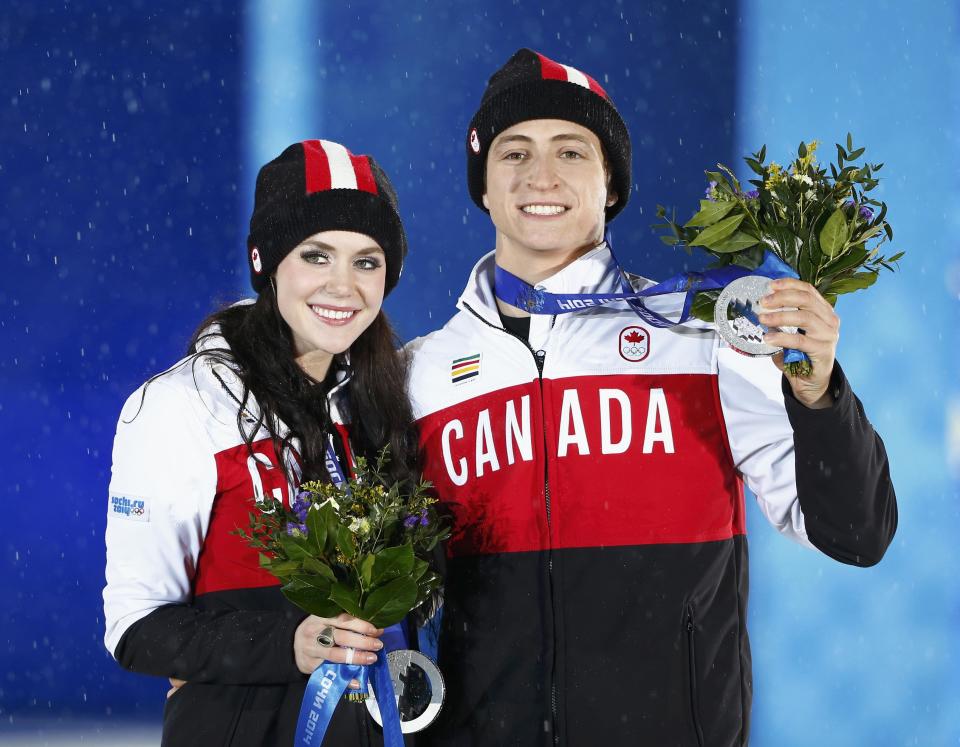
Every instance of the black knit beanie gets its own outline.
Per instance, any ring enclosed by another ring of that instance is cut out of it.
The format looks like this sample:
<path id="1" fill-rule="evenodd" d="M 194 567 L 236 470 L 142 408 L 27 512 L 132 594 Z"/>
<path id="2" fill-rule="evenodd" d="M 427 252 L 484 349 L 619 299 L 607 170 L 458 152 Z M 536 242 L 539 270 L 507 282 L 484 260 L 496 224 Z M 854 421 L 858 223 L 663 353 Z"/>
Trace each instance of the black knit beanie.
<path id="1" fill-rule="evenodd" d="M 618 195 L 618 201 L 606 209 L 606 221 L 612 220 L 626 205 L 631 190 L 631 141 L 624 122 L 603 88 L 591 77 L 576 69 L 556 62 L 530 49 L 521 49 L 512 56 L 505 65 L 491 76 L 480 105 L 469 126 L 466 146 L 468 187 L 472 198 L 479 207 L 486 211 L 482 199 L 485 189 L 485 167 L 489 147 L 498 134 L 521 122 L 536 119 L 558 119 L 573 122 L 587 128 L 597 135 L 605 150 L 611 171 L 611 187 Z"/>
<path id="2" fill-rule="evenodd" d="M 259 294 L 266 285 L 270 276 L 290 251 L 309 237 L 321 231 L 334 230 L 352 231 L 368 235 L 380 245 L 386 256 L 385 295 L 397 284 L 407 252 L 407 242 L 398 212 L 397 196 L 387 177 L 371 156 L 354 155 L 342 145 L 326 140 L 308 140 L 288 146 L 279 156 L 262 167 L 256 180 L 255 201 L 247 244 L 247 256 L 252 286 Z"/>

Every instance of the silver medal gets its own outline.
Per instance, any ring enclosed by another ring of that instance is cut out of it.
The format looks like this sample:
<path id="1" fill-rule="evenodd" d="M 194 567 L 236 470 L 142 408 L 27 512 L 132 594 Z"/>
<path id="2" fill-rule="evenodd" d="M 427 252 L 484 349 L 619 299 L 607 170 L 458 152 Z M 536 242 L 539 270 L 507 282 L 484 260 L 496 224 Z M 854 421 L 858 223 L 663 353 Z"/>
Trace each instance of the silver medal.
<path id="1" fill-rule="evenodd" d="M 440 670 L 431 658 L 418 651 L 403 649 L 391 651 L 387 654 L 387 660 L 401 721 L 401 731 L 406 734 L 420 731 L 433 722 L 441 708 L 445 693 L 445 686 Z M 372 686 L 369 689 L 370 697 L 365 701 L 368 711 L 377 724 L 383 726 L 380 711 Z"/>
<path id="2" fill-rule="evenodd" d="M 763 343 L 763 334 L 769 329 L 756 319 L 756 315 L 781 309 L 767 309 L 760 305 L 759 300 L 769 294 L 770 278 L 757 275 L 749 275 L 733 281 L 722 290 L 715 305 L 714 318 L 718 333 L 735 349 L 750 356 L 768 356 L 779 352 L 783 348 Z M 774 331 L 797 333 L 797 327 L 784 326 L 768 328 Z"/>

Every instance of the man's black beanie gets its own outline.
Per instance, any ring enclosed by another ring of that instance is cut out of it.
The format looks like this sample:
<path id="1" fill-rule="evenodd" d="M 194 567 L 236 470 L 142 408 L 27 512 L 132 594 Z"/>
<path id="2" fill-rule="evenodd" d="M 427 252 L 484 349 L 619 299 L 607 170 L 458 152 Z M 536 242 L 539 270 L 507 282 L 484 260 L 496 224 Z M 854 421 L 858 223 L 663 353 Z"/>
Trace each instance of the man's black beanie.
<path id="1" fill-rule="evenodd" d="M 557 119 L 574 122 L 592 131 L 600 140 L 607 156 L 611 173 L 611 188 L 618 196 L 617 201 L 605 210 L 608 223 L 626 206 L 631 189 L 631 141 L 624 122 L 603 88 L 591 77 L 576 69 L 556 62 L 532 50 L 520 49 L 490 78 L 479 108 L 469 126 L 466 146 L 468 187 L 473 201 L 486 212 L 482 199 L 485 189 L 485 166 L 490 145 L 501 132 L 521 122 L 536 119 Z"/>

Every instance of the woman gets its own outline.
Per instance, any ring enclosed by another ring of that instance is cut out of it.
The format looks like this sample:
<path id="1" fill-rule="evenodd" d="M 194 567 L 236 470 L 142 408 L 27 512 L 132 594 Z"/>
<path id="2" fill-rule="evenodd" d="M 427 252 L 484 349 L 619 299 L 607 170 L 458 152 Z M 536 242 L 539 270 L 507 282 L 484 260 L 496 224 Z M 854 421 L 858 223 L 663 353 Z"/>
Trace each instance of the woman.
<path id="1" fill-rule="evenodd" d="M 186 680 L 168 699 L 164 715 L 164 745 L 292 745 L 306 678 L 322 661 L 372 663 L 381 647 L 382 630 L 346 614 L 331 620 L 307 615 L 284 599 L 276 579 L 259 567 L 257 554 L 233 530 L 248 526 L 255 500 L 271 494 L 288 504 L 301 481 L 332 478 L 324 458 L 330 445 L 346 470 L 354 453 L 372 456 L 389 445 L 391 479 L 413 480 L 417 438 L 405 392 L 406 367 L 380 304 L 399 278 L 407 247 L 392 185 L 371 157 L 354 155 L 336 143 L 314 140 L 292 145 L 259 172 L 247 254 L 256 299 L 216 311 L 199 326 L 185 359 L 153 378 L 130 397 L 121 414 L 115 442 L 106 541 L 105 644 L 120 664 L 131 671 Z M 382 739 L 362 705 L 341 702 L 328 729 L 325 744 L 376 744 Z"/>

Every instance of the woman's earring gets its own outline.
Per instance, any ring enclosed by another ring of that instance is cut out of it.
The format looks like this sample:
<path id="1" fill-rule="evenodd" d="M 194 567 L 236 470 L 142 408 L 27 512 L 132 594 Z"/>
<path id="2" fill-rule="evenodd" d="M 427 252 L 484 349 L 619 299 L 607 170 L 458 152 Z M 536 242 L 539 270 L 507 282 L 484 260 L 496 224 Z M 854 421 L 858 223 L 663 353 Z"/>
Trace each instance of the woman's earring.
<path id="1" fill-rule="evenodd" d="M 277 288 L 275 279 L 275 275 L 271 275 L 270 278 L 270 283 L 273 289 L 275 296 L 277 296 Z"/>

